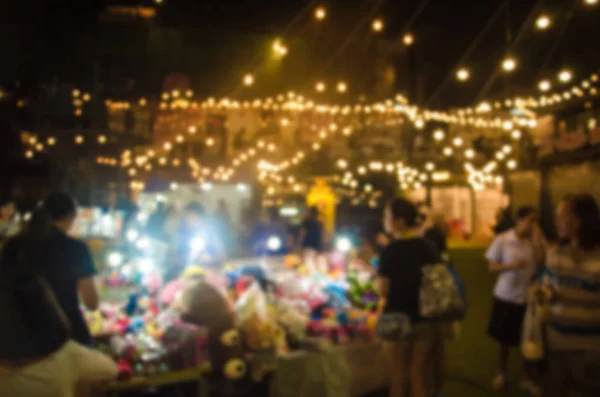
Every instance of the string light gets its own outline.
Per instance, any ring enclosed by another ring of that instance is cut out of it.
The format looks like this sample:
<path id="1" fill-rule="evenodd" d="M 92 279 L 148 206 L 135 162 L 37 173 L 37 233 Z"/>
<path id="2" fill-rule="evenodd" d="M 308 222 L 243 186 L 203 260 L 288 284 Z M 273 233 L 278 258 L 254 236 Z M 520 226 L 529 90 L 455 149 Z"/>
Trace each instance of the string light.
<path id="1" fill-rule="evenodd" d="M 314 14 L 316 20 L 321 21 L 325 19 L 327 15 L 327 12 L 325 8 L 326 7 L 320 6 L 316 8 Z"/>
<path id="2" fill-rule="evenodd" d="M 316 91 L 321 93 L 325 91 L 326 87 L 325 83 L 320 81 L 315 84 L 315 89 Z"/>
<path id="3" fill-rule="evenodd" d="M 48 145 L 51 146 L 55 145 L 56 141 L 57 140 L 53 137 L 48 137 L 47 142 Z"/>
<path id="4" fill-rule="evenodd" d="M 597 5 L 598 1 L 599 0 L 584 0 L 584 2 L 585 4 L 590 6 Z"/>
<path id="5" fill-rule="evenodd" d="M 545 30 L 550 27 L 551 23 L 551 20 L 549 16 L 545 14 L 541 14 L 537 19 L 536 22 L 536 27 L 540 30 Z"/>
<path id="6" fill-rule="evenodd" d="M 99 144 L 105 144 L 107 140 L 106 136 L 104 135 L 99 135 L 97 138 Z"/>
<path id="7" fill-rule="evenodd" d="M 440 129 L 439 129 L 435 131 L 434 130 L 433 137 L 436 141 L 440 141 L 444 139 L 445 135 L 444 131 Z"/>
<path id="8" fill-rule="evenodd" d="M 513 130 L 511 134 L 512 139 L 517 140 L 521 139 L 522 135 L 521 131 L 519 130 Z"/>
<path id="9" fill-rule="evenodd" d="M 337 87 L 337 91 L 340 93 L 345 93 L 347 90 L 347 84 L 345 82 L 341 81 L 342 82 L 338 82 Z"/>
<path id="10" fill-rule="evenodd" d="M 468 159 L 473 159 L 475 157 L 475 153 L 473 149 L 467 149 L 465 152 L 465 157 Z"/>
<path id="11" fill-rule="evenodd" d="M 573 75 L 571 71 L 567 69 L 564 69 L 559 72 L 558 77 L 559 81 L 566 83 L 570 82 L 572 79 Z"/>
<path id="12" fill-rule="evenodd" d="M 511 159 L 506 163 L 507 167 L 508 168 L 512 170 L 517 168 L 517 162 L 515 160 Z"/>
<path id="13" fill-rule="evenodd" d="M 380 32 L 383 30 L 384 26 L 383 20 L 379 18 L 376 18 L 372 23 L 372 30 L 375 32 Z"/>
<path id="14" fill-rule="evenodd" d="M 502 68 L 507 72 L 511 72 L 515 70 L 517 66 L 517 63 L 515 59 L 510 57 L 506 58 L 505 58 L 502 63 Z"/>
<path id="15" fill-rule="evenodd" d="M 208 138 L 207 138 L 205 142 L 206 144 L 206 146 L 210 147 L 214 146 L 215 142 L 214 138 L 210 137 Z"/>
<path id="16" fill-rule="evenodd" d="M 252 86 L 254 83 L 255 82 L 254 77 L 252 74 L 246 74 L 243 78 L 243 82 L 245 86 Z"/>
<path id="17" fill-rule="evenodd" d="M 412 34 L 408 33 L 403 36 L 403 43 L 407 46 L 412 46 L 414 42 L 414 37 Z"/>
<path id="18" fill-rule="evenodd" d="M 550 90 L 552 86 L 550 81 L 548 80 L 543 80 L 539 82 L 538 87 L 540 91 L 545 92 L 549 91 Z"/>
<path id="19" fill-rule="evenodd" d="M 456 75 L 457 79 L 462 82 L 468 81 L 470 77 L 470 71 L 466 68 L 461 68 L 457 70 Z"/>
<path id="20" fill-rule="evenodd" d="M 82 144 L 84 140 L 83 136 L 79 135 L 77 135 L 74 139 L 75 143 L 79 145 L 80 144 Z"/>
<path id="21" fill-rule="evenodd" d="M 453 149 L 450 147 L 445 147 L 443 150 L 443 154 L 448 157 L 452 155 L 453 153 Z"/>
<path id="22" fill-rule="evenodd" d="M 457 147 L 461 147 L 462 146 L 464 142 L 462 138 L 460 137 L 455 137 L 453 140 L 453 145 Z"/>

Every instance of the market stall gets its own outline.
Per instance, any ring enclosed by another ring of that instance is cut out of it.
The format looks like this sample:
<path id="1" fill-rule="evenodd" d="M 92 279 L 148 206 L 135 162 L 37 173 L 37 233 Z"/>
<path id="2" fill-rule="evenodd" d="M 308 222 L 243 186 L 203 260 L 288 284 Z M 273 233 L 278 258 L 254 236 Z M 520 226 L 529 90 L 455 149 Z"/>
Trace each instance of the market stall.
<path id="1" fill-rule="evenodd" d="M 139 244 L 139 239 L 104 250 L 101 259 L 103 304 L 98 312 L 86 313 L 89 325 L 101 348 L 116 359 L 120 369 L 119 380 L 104 388 L 108 395 L 117 395 L 122 391 L 189 382 L 198 382 L 198 393 L 222 394 L 224 390 L 269 382 L 272 396 L 358 396 L 384 387 L 387 381 L 385 360 L 381 359 L 381 348 L 373 337 L 375 318 L 376 297 L 370 273 L 355 269 L 353 256 L 349 252 L 335 251 L 317 259 L 318 265 L 310 264 L 298 256 L 250 258 L 232 261 L 221 266 L 201 266 L 190 262 L 178 279 L 165 282 L 162 278 L 164 263 L 158 253 L 163 250 L 152 241 Z M 202 264 L 203 255 L 195 257 Z"/>

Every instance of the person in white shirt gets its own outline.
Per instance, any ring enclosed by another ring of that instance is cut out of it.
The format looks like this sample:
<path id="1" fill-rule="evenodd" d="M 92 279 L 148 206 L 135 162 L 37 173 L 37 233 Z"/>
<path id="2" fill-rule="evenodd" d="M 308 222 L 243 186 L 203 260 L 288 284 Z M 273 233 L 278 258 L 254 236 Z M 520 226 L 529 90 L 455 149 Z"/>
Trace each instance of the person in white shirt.
<path id="1" fill-rule="evenodd" d="M 0 397 L 74 397 L 81 386 L 89 387 L 91 383 L 114 379 L 117 377 L 117 366 L 111 358 L 95 350 L 86 347 L 70 339 L 66 317 L 58 305 L 52 291 L 43 278 L 22 268 L 18 270 L 0 269 L 0 315 L 4 321 L 0 329 Z"/>
<path id="2" fill-rule="evenodd" d="M 528 290 L 534 280 L 538 265 L 542 264 L 544 259 L 544 246 L 542 233 L 536 222 L 536 210 L 531 207 L 522 207 L 517 210 L 515 227 L 497 236 L 485 255 L 489 263 L 490 272 L 499 273 L 494 292 L 493 306 L 489 326 L 489 335 L 500 344 L 499 361 L 499 372 L 493 382 L 493 388 L 500 391 L 505 386 L 510 347 L 520 346 L 521 333 L 528 295 Z M 536 387 L 529 377 L 525 374 L 522 386 L 530 390 Z"/>

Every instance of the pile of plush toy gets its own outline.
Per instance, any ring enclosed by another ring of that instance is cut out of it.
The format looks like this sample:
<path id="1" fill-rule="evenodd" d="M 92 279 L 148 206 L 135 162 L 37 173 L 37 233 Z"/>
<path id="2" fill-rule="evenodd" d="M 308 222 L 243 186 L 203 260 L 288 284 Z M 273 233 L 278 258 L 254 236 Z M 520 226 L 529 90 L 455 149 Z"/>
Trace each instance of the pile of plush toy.
<path id="1" fill-rule="evenodd" d="M 300 270 L 303 266 L 288 257 L 279 269 L 268 269 L 259 265 L 249 265 L 227 270 L 208 270 L 193 266 L 188 267 L 180 278 L 156 289 L 139 279 L 137 283 L 127 282 L 126 300 L 102 304 L 99 311 L 86 314 L 91 331 L 119 363 L 121 380 L 136 376 L 146 376 L 181 369 L 209 365 L 215 377 L 228 380 L 238 380 L 249 377 L 254 380 L 260 380 L 264 374 L 275 369 L 277 357 L 291 350 L 317 348 L 324 342 L 342 345 L 357 340 L 368 340 L 372 337 L 377 299 L 374 287 L 368 276 L 353 272 L 346 274 L 338 269 L 335 276 L 323 272 Z M 106 285 L 117 286 L 113 272 L 106 279 Z"/>

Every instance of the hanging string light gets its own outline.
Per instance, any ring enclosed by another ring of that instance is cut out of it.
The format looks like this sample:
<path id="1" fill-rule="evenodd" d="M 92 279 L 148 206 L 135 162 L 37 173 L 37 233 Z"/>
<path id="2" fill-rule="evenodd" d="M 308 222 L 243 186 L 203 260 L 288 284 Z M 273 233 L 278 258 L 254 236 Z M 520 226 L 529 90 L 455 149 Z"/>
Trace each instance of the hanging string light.
<path id="1" fill-rule="evenodd" d="M 559 81 L 563 83 L 567 83 L 571 81 L 573 77 L 573 75 L 571 71 L 567 69 L 564 69 L 559 72 L 558 77 Z"/>
<path id="2" fill-rule="evenodd" d="M 246 86 L 251 86 L 254 84 L 255 80 L 253 75 L 251 74 L 246 74 L 243 78 L 243 84 Z"/>
<path id="3" fill-rule="evenodd" d="M 502 65 L 503 70 L 507 72 L 511 72 L 515 70 L 517 66 L 517 62 L 514 58 L 510 57 L 508 57 L 503 60 Z"/>
<path id="4" fill-rule="evenodd" d="M 323 21 L 325 18 L 326 20 L 327 12 L 325 8 L 326 7 L 320 6 L 315 9 L 314 14 L 315 19 L 319 21 Z"/>
<path id="5" fill-rule="evenodd" d="M 542 14 L 537 18 L 536 22 L 536 26 L 538 30 L 545 30 L 549 28 L 551 24 L 551 20 L 549 16 L 546 14 Z"/>
<path id="6" fill-rule="evenodd" d="M 539 82 L 538 87 L 540 91 L 545 92 L 549 91 L 552 87 L 551 82 L 548 80 L 543 80 Z"/>
<path id="7" fill-rule="evenodd" d="M 470 71 L 466 68 L 461 68 L 457 70 L 456 75 L 457 80 L 464 82 L 468 81 L 470 78 Z"/>
<path id="8" fill-rule="evenodd" d="M 379 32 L 383 31 L 384 27 L 384 23 L 382 19 L 380 18 L 376 18 L 378 19 L 373 20 L 372 25 L 372 30 L 375 32 Z"/>
<path id="9" fill-rule="evenodd" d="M 407 46 L 412 46 L 414 43 L 414 37 L 412 34 L 408 33 L 403 36 L 403 43 Z"/>

